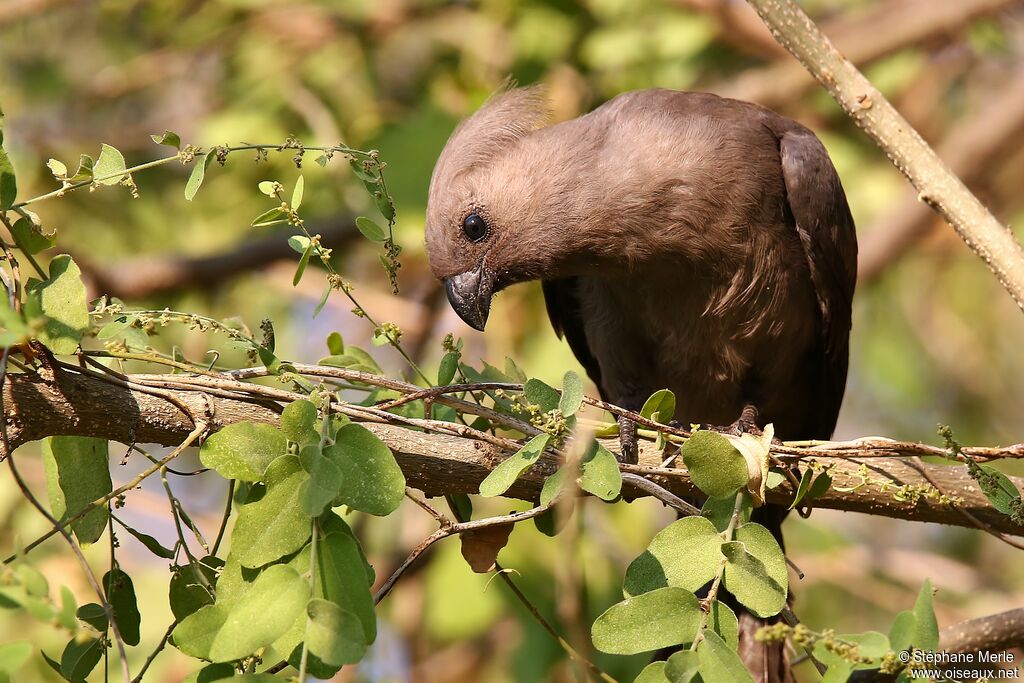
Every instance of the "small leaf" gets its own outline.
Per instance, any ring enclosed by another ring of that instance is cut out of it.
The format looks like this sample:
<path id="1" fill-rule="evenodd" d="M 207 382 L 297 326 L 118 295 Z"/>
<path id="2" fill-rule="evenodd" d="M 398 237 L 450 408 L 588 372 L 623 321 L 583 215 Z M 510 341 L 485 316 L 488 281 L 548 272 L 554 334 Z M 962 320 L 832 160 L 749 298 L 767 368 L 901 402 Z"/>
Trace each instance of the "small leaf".
<path id="1" fill-rule="evenodd" d="M 559 407 L 561 396 L 557 391 L 539 379 L 529 379 L 524 386 L 524 392 L 528 401 L 532 404 L 538 405 L 542 411 L 547 412 Z"/>
<path id="2" fill-rule="evenodd" d="M 32 255 L 53 247 L 56 243 L 53 235 L 44 234 L 40 226 L 36 224 L 28 217 L 21 217 L 11 226 L 11 233 L 19 249 L 28 254 Z"/>
<path id="3" fill-rule="evenodd" d="M 212 435 L 200 447 L 200 460 L 204 466 L 213 469 L 226 479 L 237 479 L 245 481 L 260 481 L 269 465 L 277 458 L 287 452 L 287 445 L 284 434 L 270 425 L 239 422 L 228 425 Z"/>
<path id="4" fill-rule="evenodd" d="M 580 488 L 604 500 L 609 501 L 616 499 L 621 491 L 622 480 L 617 460 L 613 454 L 598 442 L 594 442 L 588 450 L 581 463 L 581 472 L 578 482 Z"/>
<path id="5" fill-rule="evenodd" d="M 67 176 L 68 170 L 65 164 L 58 160 L 50 157 L 46 165 L 57 180 L 64 180 Z"/>
<path id="6" fill-rule="evenodd" d="M 612 606 L 596 619 L 592 627 L 593 644 L 599 651 L 611 654 L 634 654 L 674 646 L 692 639 L 701 623 L 701 609 L 694 594 L 681 588 L 666 587 L 625 600 Z"/>
<path id="7" fill-rule="evenodd" d="M 579 409 L 583 401 L 583 383 L 578 374 L 572 371 L 567 371 L 563 378 L 562 392 L 559 403 L 559 408 L 564 417 L 569 417 L 575 414 Z"/>
<path id="8" fill-rule="evenodd" d="M 41 597 L 46 598 L 49 594 L 49 586 L 45 576 L 33 567 L 27 564 L 19 564 L 16 571 L 19 582 L 29 597 Z"/>
<path id="9" fill-rule="evenodd" d="M 570 474 L 569 468 L 562 467 L 553 474 L 547 477 L 542 487 L 539 501 L 542 506 L 549 505 L 564 489 Z"/>
<path id="10" fill-rule="evenodd" d="M 15 203 L 17 192 L 17 186 L 15 174 L 13 166 L 3 146 L 4 134 L 3 135 L 4 116 L 2 111 L 0 111 L 0 211 L 7 210 Z"/>
<path id="11" fill-rule="evenodd" d="M 43 456 L 49 498 L 53 515 L 62 520 L 76 515 L 94 501 L 109 494 L 112 490 L 108 461 L 108 446 L 106 440 L 87 437 L 57 436 L 44 439 Z M 72 530 L 81 543 L 92 543 L 100 538 L 107 526 L 109 515 L 107 506 L 102 504 L 71 525 Z"/>
<path id="12" fill-rule="evenodd" d="M 702 430 L 696 432 L 682 445 L 680 453 L 694 484 L 710 497 L 723 498 L 731 496 L 748 482 L 748 469 L 746 459 L 726 438 L 714 432 Z"/>
<path id="13" fill-rule="evenodd" d="M 69 631 L 74 635 L 78 628 L 78 624 L 76 620 L 76 602 L 75 597 L 71 590 L 66 586 L 61 586 L 61 608 L 57 616 L 58 622 L 61 626 Z"/>
<path id="14" fill-rule="evenodd" d="M 379 190 L 372 193 L 376 205 L 381 214 L 389 223 L 395 219 L 395 208 L 389 196 L 385 193 Z"/>
<path id="15" fill-rule="evenodd" d="M 871 661 L 853 665 L 839 654 L 824 646 L 823 642 L 816 643 L 813 649 L 815 658 L 830 668 L 837 667 L 841 669 L 847 667 L 854 670 L 879 667 L 881 658 L 890 650 L 889 639 L 883 634 L 872 631 L 863 633 L 835 635 L 835 639 L 857 645 L 857 655 Z"/>
<path id="16" fill-rule="evenodd" d="M 0 645 L 0 673 L 11 675 L 26 662 L 32 652 L 32 644 L 27 641 L 16 641 Z"/>
<path id="17" fill-rule="evenodd" d="M 165 131 L 161 134 L 154 134 L 150 135 L 151 138 L 156 144 L 173 147 L 180 150 L 181 143 L 180 136 L 176 133 L 169 131 Z"/>
<path id="18" fill-rule="evenodd" d="M 785 558 L 779 545 L 769 530 L 757 523 L 748 523 L 736 528 L 735 541 L 722 543 L 722 553 L 727 559 L 722 585 L 742 604 L 757 616 L 766 617 L 776 614 L 785 606 L 788 588 L 788 572 Z"/>
<path id="19" fill-rule="evenodd" d="M 517 452 L 502 462 L 490 472 L 480 485 L 479 489 L 480 495 L 487 497 L 497 496 L 506 492 L 525 470 L 535 463 L 540 458 L 550 439 L 550 435 L 545 432 L 534 437 L 520 448 Z"/>
<path id="20" fill-rule="evenodd" d="M 514 524 L 503 524 L 490 526 L 466 532 L 460 535 L 462 555 L 475 573 L 488 573 L 495 568 L 498 553 L 507 545 L 508 539 L 513 529 Z"/>
<path id="21" fill-rule="evenodd" d="M 304 177 L 299 174 L 294 187 L 291 202 L 291 207 L 295 212 L 299 209 L 302 203 L 304 191 Z"/>
<path id="22" fill-rule="evenodd" d="M 728 647 L 721 637 L 712 631 L 704 630 L 704 638 L 697 646 L 697 652 L 700 664 L 701 678 L 708 681 L 729 681 L 733 683 L 753 683 L 753 679 L 736 652 Z"/>
<path id="23" fill-rule="evenodd" d="M 294 552 L 303 546 L 311 535 L 311 521 L 300 505 L 300 487 L 309 475 L 302 470 L 298 458 L 287 454 L 276 459 L 269 466 L 264 477 L 267 487 L 263 497 L 241 505 L 232 535 L 232 553 L 244 567 L 259 567 Z"/>
<path id="24" fill-rule="evenodd" d="M 711 521 L 719 532 L 724 532 L 730 522 L 734 512 L 736 501 L 734 495 L 727 498 L 707 498 L 701 510 L 701 515 Z M 750 521 L 753 508 L 750 496 L 743 496 L 738 522 L 742 524 Z"/>
<path id="25" fill-rule="evenodd" d="M 377 242 L 382 242 L 386 240 L 387 236 L 383 229 L 374 221 L 366 217 L 361 216 L 356 218 L 355 224 L 360 233 L 369 240 Z"/>
<path id="26" fill-rule="evenodd" d="M 627 569 L 624 581 L 624 594 L 636 595 L 667 586 L 676 586 L 694 592 L 716 576 L 721 565 L 721 552 L 722 538 L 712 523 L 704 517 L 692 516 L 675 521 L 657 534 L 646 551 L 634 560 Z"/>
<path id="27" fill-rule="evenodd" d="M 327 600 L 313 598 L 306 607 L 308 622 L 306 629 L 306 641 L 310 651 L 326 664 L 336 666 L 358 662 L 362 659 L 367 647 L 366 638 L 358 617 Z"/>
<path id="28" fill-rule="evenodd" d="M 916 628 L 914 637 L 911 644 L 920 650 L 933 651 L 938 647 L 939 639 L 939 630 L 932 603 L 932 589 L 930 580 L 926 579 L 923 584 L 915 603 L 913 613 L 916 619 Z"/>
<path id="29" fill-rule="evenodd" d="M 645 417 L 661 423 L 666 423 L 673 419 L 676 408 L 676 401 L 674 393 L 667 389 L 663 389 L 656 392 L 650 397 L 646 401 L 641 409 L 640 414 Z"/>
<path id="30" fill-rule="evenodd" d="M 893 650 L 899 652 L 910 648 L 914 640 L 918 630 L 917 619 L 914 613 L 910 611 L 900 611 L 896 616 L 890 629 L 889 638 Z"/>
<path id="31" fill-rule="evenodd" d="M 258 228 L 270 227 L 276 225 L 287 223 L 286 213 L 282 211 L 278 206 L 274 208 L 266 211 L 255 218 L 251 223 L 251 227 Z"/>
<path id="32" fill-rule="evenodd" d="M 374 515 L 385 516 L 397 509 L 404 497 L 406 480 L 389 448 L 369 430 L 360 425 L 350 423 L 342 426 L 335 436 L 335 443 L 325 448 L 324 453 L 338 468 L 344 483 L 338 497 L 338 503 Z"/>
<path id="33" fill-rule="evenodd" d="M 109 624 L 106 613 L 101 605 L 94 603 L 87 603 L 78 608 L 76 612 L 76 617 L 96 630 L 102 632 L 106 630 Z"/>
<path id="34" fill-rule="evenodd" d="M 65 648 L 62 654 L 60 664 L 60 673 L 67 681 L 84 681 L 99 662 L 105 650 L 101 640 L 97 638 L 92 638 L 82 641 L 73 638 Z"/>
<path id="35" fill-rule="evenodd" d="M 316 422 L 318 414 L 316 406 L 308 400 L 301 399 L 292 402 L 285 407 L 281 415 L 281 431 L 288 440 L 303 445 L 320 441 L 316 430 Z"/>
<path id="36" fill-rule="evenodd" d="M 168 597 L 171 610 L 177 620 L 182 620 L 206 606 L 214 603 L 214 588 L 217 582 L 217 575 L 215 567 L 223 565 L 223 561 L 216 557 L 208 556 L 194 563 L 175 568 L 169 583 Z"/>
<path id="37" fill-rule="evenodd" d="M 79 182 L 92 179 L 94 163 L 93 159 L 89 155 L 81 154 L 80 159 L 79 166 L 74 176 L 73 176 L 68 179 L 73 182 Z"/>
<path id="38" fill-rule="evenodd" d="M 634 680 L 633 683 L 666 683 L 667 679 L 665 675 L 666 661 L 656 661 L 647 665 Z"/>
<path id="39" fill-rule="evenodd" d="M 445 354 L 441 360 L 438 373 L 438 386 L 444 386 L 450 384 L 454 378 L 458 365 L 458 361 L 459 357 L 457 353 L 453 352 L 449 352 Z"/>
<path id="40" fill-rule="evenodd" d="M 89 325 L 86 289 L 81 277 L 81 271 L 69 255 L 61 254 L 51 260 L 47 279 L 43 281 L 31 280 L 27 286 L 28 298 L 26 310 L 30 317 L 45 316 L 44 323 L 36 337 L 57 355 L 74 353 Z"/>
<path id="41" fill-rule="evenodd" d="M 301 483 L 299 499 L 303 512 L 311 518 L 320 516 L 338 495 L 343 482 L 342 474 L 335 462 L 324 456 L 319 443 L 313 443 L 302 447 L 299 458 L 303 468 L 310 476 Z"/>
<path id="42" fill-rule="evenodd" d="M 806 494 L 805 498 L 809 502 L 819 498 L 827 492 L 832 483 L 832 478 L 827 472 L 821 472 L 814 480 Z"/>
<path id="43" fill-rule="evenodd" d="M 322 587 L 320 594 L 343 609 L 356 615 L 362 625 L 367 643 L 372 643 L 376 636 L 376 616 L 373 596 L 369 589 L 372 579 L 367 570 L 365 559 L 359 546 L 351 531 L 331 531 L 319 542 L 317 557 L 318 565 L 316 575 Z"/>
<path id="44" fill-rule="evenodd" d="M 671 655 L 667 660 L 665 664 L 664 675 L 667 680 L 672 683 L 691 683 L 695 678 L 699 680 L 699 672 L 700 666 L 698 652 L 691 650 L 681 650 Z"/>
<path id="45" fill-rule="evenodd" d="M 121 570 L 115 568 L 104 575 L 102 585 L 113 613 L 114 620 L 125 644 L 133 646 L 140 643 L 140 625 L 141 617 L 138 608 L 133 584 L 128 574 Z"/>
<path id="46" fill-rule="evenodd" d="M 153 537 L 126 525 L 123 528 L 145 546 L 150 552 L 159 557 L 166 559 L 172 559 L 176 556 L 174 551 L 163 546 Z"/>
<path id="47" fill-rule="evenodd" d="M 298 263 L 293 279 L 293 286 L 297 286 L 301 279 L 308 264 L 313 251 L 312 245 L 310 245 L 303 253 Z"/>
<path id="48" fill-rule="evenodd" d="M 311 244 L 311 240 L 304 235 L 295 235 L 289 237 L 287 241 L 290 248 L 297 253 L 303 254 L 310 249 Z"/>
<path id="49" fill-rule="evenodd" d="M 992 506 L 1004 514 L 1013 515 L 1013 501 L 1022 497 L 1020 493 L 1014 484 L 1004 473 L 989 465 L 977 465 L 987 476 L 979 480 L 980 487 Z"/>
<path id="50" fill-rule="evenodd" d="M 204 181 L 206 170 L 213 159 L 213 155 L 206 153 L 201 153 L 196 155 L 193 162 L 194 166 L 186 183 L 184 192 L 186 200 L 191 201 L 195 196 Z"/>
<path id="51" fill-rule="evenodd" d="M 93 167 L 93 176 L 96 183 L 110 186 L 118 184 L 126 175 L 126 166 L 124 158 L 120 151 L 104 143 Z"/>
<path id="52" fill-rule="evenodd" d="M 269 197 L 275 197 L 278 183 L 271 181 L 262 181 L 258 183 L 258 187 L 259 191 Z"/>
<path id="53" fill-rule="evenodd" d="M 330 354 L 335 355 L 340 355 L 344 354 L 344 343 L 342 335 L 336 331 L 330 333 L 327 338 L 326 343 Z"/>
<path id="54" fill-rule="evenodd" d="M 804 497 L 809 488 L 814 475 L 814 471 L 808 467 L 803 472 L 795 495 L 793 501 L 789 507 L 790 510 L 794 509 Z"/>

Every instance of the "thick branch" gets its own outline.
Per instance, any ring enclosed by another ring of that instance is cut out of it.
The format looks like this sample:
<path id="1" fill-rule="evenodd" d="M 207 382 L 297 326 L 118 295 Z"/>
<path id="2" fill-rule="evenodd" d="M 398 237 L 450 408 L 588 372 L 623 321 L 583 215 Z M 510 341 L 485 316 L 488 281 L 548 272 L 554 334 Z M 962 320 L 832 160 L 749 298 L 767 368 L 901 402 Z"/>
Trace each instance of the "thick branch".
<path id="1" fill-rule="evenodd" d="M 88 374 L 61 369 L 56 375 L 9 374 L 4 391 L 11 448 L 51 435 L 85 435 L 127 442 L 179 445 L 195 427 L 191 415 L 202 415 L 213 430 L 238 421 L 277 423 L 280 404 L 256 395 L 225 391 L 211 377 L 211 386 L 203 388 L 201 376 L 156 395 Z M 823 456 L 812 448 L 785 448 L 788 454 L 802 453 L 833 469 L 834 487 L 814 503 L 818 507 L 869 513 L 887 517 L 972 527 L 962 512 L 967 511 L 994 530 L 1024 536 L 1024 528 L 990 507 L 975 483 L 961 466 L 919 465 L 904 458 L 857 458 L 855 449 L 840 457 Z M 410 485 L 432 495 L 476 492 L 481 481 L 516 445 L 505 438 L 488 442 L 459 436 L 414 431 L 392 424 L 368 422 L 367 426 L 393 450 Z M 648 442 L 641 447 L 641 465 L 627 468 L 631 473 L 643 475 L 680 497 L 697 493 L 685 470 L 659 468 L 662 453 Z M 536 501 L 544 476 L 553 472 L 557 464 L 548 458 L 533 468 L 511 490 L 509 495 Z M 902 485 L 929 488 L 929 477 L 947 494 L 962 498 L 960 510 L 933 497 L 899 496 L 893 489 Z M 784 485 L 768 493 L 770 502 L 788 503 L 793 491 Z M 639 488 L 627 485 L 630 498 L 649 495 Z M 1024 486 L 1024 480 L 1017 479 L 1016 486 Z M 251 385 L 254 390 L 271 388 Z"/>
<path id="2" fill-rule="evenodd" d="M 940 634 L 940 649 L 952 652 L 975 652 L 984 650 L 992 652 L 1024 647 L 1024 608 L 1018 608 L 1004 612 L 966 621 L 943 628 Z"/>
<path id="3" fill-rule="evenodd" d="M 970 248 L 980 256 L 1022 309 L 1024 309 L 1024 252 L 1006 227 L 1000 224 L 981 203 L 949 169 L 913 128 L 863 75 L 835 47 L 793 0 L 747 0 L 761 16 L 779 42 L 791 52 L 833 96 L 858 125 L 866 131 L 885 152 L 894 165 L 910 180 L 923 200 L 937 210 L 951 225 Z"/>

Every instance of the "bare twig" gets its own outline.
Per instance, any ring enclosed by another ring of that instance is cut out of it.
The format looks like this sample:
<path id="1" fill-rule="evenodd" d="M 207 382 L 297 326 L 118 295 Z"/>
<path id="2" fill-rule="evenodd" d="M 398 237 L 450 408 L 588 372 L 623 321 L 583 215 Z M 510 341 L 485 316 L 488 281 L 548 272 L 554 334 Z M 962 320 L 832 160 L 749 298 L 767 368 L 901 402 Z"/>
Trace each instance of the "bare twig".
<path id="1" fill-rule="evenodd" d="M 776 39 L 798 59 L 832 95 L 857 124 L 866 131 L 885 152 L 892 162 L 915 186 L 921 199 L 939 212 L 951 225 L 970 248 L 979 255 L 1020 307 L 1024 310 L 1024 253 L 1010 231 L 997 220 L 949 169 L 913 128 L 866 78 L 835 47 L 793 0 L 748 0 L 769 27 Z"/>

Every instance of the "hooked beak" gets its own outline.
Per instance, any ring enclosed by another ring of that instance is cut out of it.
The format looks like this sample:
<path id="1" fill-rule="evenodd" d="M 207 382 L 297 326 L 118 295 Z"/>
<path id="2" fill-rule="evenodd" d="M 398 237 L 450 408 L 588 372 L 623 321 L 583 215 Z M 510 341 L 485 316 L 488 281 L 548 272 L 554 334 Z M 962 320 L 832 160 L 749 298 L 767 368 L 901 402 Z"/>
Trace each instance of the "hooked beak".
<path id="1" fill-rule="evenodd" d="M 456 275 L 445 278 L 444 282 L 448 300 L 454 310 L 465 323 L 479 331 L 483 331 L 487 322 L 491 300 L 494 290 L 494 283 L 495 279 L 493 273 L 481 262 L 475 269 Z"/>

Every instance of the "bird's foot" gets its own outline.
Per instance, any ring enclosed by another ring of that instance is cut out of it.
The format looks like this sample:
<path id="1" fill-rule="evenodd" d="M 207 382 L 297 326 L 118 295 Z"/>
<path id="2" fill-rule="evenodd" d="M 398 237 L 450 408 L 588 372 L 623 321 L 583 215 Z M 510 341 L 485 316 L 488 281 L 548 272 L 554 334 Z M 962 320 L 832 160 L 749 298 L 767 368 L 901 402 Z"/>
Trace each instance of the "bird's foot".
<path id="1" fill-rule="evenodd" d="M 619 436 L 621 453 L 616 456 L 619 462 L 630 464 L 637 464 L 638 460 L 638 446 L 637 427 L 636 422 L 629 418 L 624 416 L 618 416 L 617 420 L 619 427 Z"/>
<path id="2" fill-rule="evenodd" d="M 759 438 L 764 433 L 758 423 L 759 416 L 758 409 L 752 404 L 746 404 L 742 410 L 740 416 L 730 425 L 724 427 L 709 425 L 703 423 L 700 425 L 701 429 L 707 429 L 736 436 L 744 434 L 750 434 Z M 776 444 L 783 443 L 778 438 L 773 437 L 772 442 Z"/>

